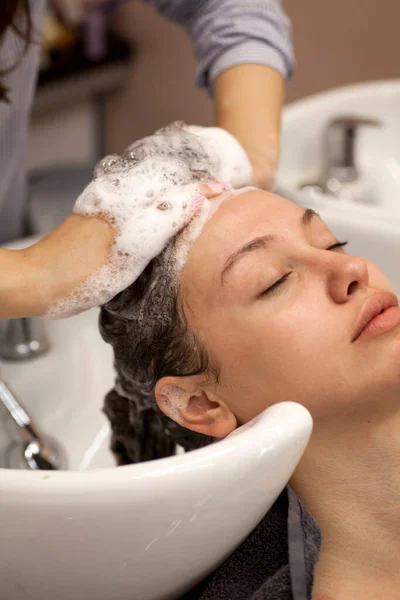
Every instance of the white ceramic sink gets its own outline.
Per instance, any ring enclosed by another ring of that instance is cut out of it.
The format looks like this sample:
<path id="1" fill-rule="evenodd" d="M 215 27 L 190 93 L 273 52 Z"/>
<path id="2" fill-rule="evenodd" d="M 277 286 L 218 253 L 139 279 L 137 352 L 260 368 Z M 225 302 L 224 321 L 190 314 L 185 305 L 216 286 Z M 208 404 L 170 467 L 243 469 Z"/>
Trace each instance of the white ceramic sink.
<path id="1" fill-rule="evenodd" d="M 80 472 L 41 472 L 0 469 L 0 510 L 2 551 L 0 560 L 1 598 L 41 600 L 70 600 L 75 597 L 81 600 L 155 600 L 179 598 L 226 558 L 254 528 L 269 509 L 289 479 L 303 452 L 310 436 L 312 423 L 309 413 L 299 404 L 285 402 L 274 406 L 218 444 L 189 453 L 137 465 Z M 83 445 L 86 434 L 78 425 L 74 440 Z M 88 416 L 88 409 L 79 410 L 75 415 Z M 60 380 L 60 388 L 70 374 L 66 373 Z M 47 387 L 44 380 L 41 384 L 44 395 Z M 93 442 L 91 436 L 86 438 L 88 446 Z M 97 358 L 92 356 L 88 368 Z"/>
<path id="2" fill-rule="evenodd" d="M 341 201 L 331 196 L 327 196 L 322 199 L 307 200 L 308 204 L 314 208 L 323 205 L 335 211 L 346 213 L 349 219 L 356 221 L 364 216 L 379 220 L 385 219 L 396 220 L 400 225 L 400 204 L 399 200 L 400 184 L 400 79 L 364 83 L 338 88 L 312 96 L 286 106 L 284 110 L 282 126 L 282 145 L 281 162 L 277 180 L 279 189 L 287 194 L 296 194 L 299 198 L 305 196 L 305 192 L 299 192 L 299 185 L 307 181 L 314 181 L 320 177 L 324 160 L 323 136 L 326 126 L 333 118 L 345 116 L 374 118 L 380 122 L 380 127 L 361 126 L 357 134 L 355 150 L 355 161 L 360 174 L 360 180 L 363 191 L 360 195 L 361 201 L 354 206 L 351 202 Z"/>
<path id="3" fill-rule="evenodd" d="M 295 402 L 286 402 L 272 407 L 219 443 L 193 452 L 151 462 L 116 468 L 109 449 L 109 427 L 101 411 L 104 396 L 113 384 L 112 353 L 97 331 L 97 309 L 67 320 L 44 323 L 52 345 L 50 354 L 22 363 L 0 363 L 0 374 L 19 398 L 45 435 L 50 435 L 60 447 L 70 471 L 34 471 L 0 468 L 0 598 L 10 600 L 72 600 L 170 600 L 178 598 L 220 564 L 252 531 L 272 505 L 286 484 L 300 459 L 311 433 L 312 421 L 308 411 Z M 0 419 L 0 457 L 10 442 L 9 427 Z"/>
<path id="4" fill-rule="evenodd" d="M 107 419 L 101 410 L 105 394 L 113 386 L 114 376 L 112 352 L 111 347 L 104 343 L 97 329 L 98 310 L 93 310 L 71 319 L 45 322 L 45 328 L 52 348 L 48 354 L 23 362 L 10 362 L 0 361 L 0 376 L 4 379 L 44 434 L 50 435 L 62 449 L 62 464 L 65 468 L 80 470 L 114 466 L 114 460 L 109 448 L 110 431 Z M 5 448 L 10 448 L 16 436 L 10 423 L 2 437 L 0 429 L 0 467 L 15 465 L 17 451 L 5 452 Z"/>

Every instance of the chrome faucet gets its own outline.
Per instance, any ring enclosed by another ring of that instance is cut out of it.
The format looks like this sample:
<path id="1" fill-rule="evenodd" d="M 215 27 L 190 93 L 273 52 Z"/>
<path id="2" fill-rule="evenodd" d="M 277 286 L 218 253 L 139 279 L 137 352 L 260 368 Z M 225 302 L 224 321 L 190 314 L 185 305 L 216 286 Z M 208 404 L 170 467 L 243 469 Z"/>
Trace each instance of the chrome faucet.
<path id="1" fill-rule="evenodd" d="M 23 459 L 28 469 L 37 470 L 56 470 L 56 454 L 50 447 L 48 443 L 41 434 L 29 415 L 25 409 L 16 398 L 14 394 L 2 379 L 0 379 L 0 407 L 2 406 L 16 427 L 19 435 L 19 439 L 23 442 Z"/>
<path id="2" fill-rule="evenodd" d="M 49 350 L 50 346 L 43 322 L 40 318 L 36 317 L 24 318 L 0 321 L 0 358 L 7 360 L 27 360 L 43 354 Z"/>
<path id="3" fill-rule="evenodd" d="M 323 163 L 322 176 L 319 181 L 303 183 L 300 188 L 324 194 L 328 193 L 338 198 L 345 197 L 348 199 L 352 194 L 348 184 L 356 182 L 359 178 L 359 173 L 357 169 L 355 157 L 355 144 L 359 126 L 366 126 L 377 127 L 381 126 L 381 122 L 375 119 L 366 117 L 350 116 L 339 116 L 331 120 L 326 127 L 323 139 Z"/>

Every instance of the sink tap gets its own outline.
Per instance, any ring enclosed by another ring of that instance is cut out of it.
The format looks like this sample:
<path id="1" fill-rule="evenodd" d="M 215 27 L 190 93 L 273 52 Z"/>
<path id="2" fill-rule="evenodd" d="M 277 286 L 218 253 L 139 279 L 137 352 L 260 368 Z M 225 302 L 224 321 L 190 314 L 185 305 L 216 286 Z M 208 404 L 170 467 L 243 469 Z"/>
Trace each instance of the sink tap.
<path id="1" fill-rule="evenodd" d="M 54 453 L 44 438 L 39 432 L 26 410 L 17 399 L 6 383 L 0 378 L 0 405 L 5 408 L 7 416 L 11 417 L 12 421 L 16 425 L 19 437 L 24 444 L 23 458 L 28 468 L 34 470 L 56 470 L 55 459 Z"/>
<path id="2" fill-rule="evenodd" d="M 354 182 L 359 176 L 355 161 L 355 143 L 358 130 L 360 126 L 367 126 L 376 127 L 380 126 L 380 121 L 370 118 L 345 116 L 333 119 L 327 126 L 325 136 L 325 161 L 322 184 L 323 191 L 333 193 L 337 192 L 340 186 L 344 184 Z"/>
<path id="3" fill-rule="evenodd" d="M 7 360 L 18 360 L 23 361 L 44 354 L 49 350 L 50 346 L 43 322 L 40 318 L 36 317 L 24 318 L 0 321 L 0 358 Z"/>
<path id="4" fill-rule="evenodd" d="M 322 176 L 320 180 L 315 182 L 308 182 L 301 185 L 301 188 L 316 191 L 321 194 L 327 193 L 339 198 L 353 199 L 354 191 L 349 184 L 353 184 L 359 181 L 359 173 L 357 169 L 355 157 L 355 144 L 358 130 L 360 126 L 366 126 L 377 127 L 381 126 L 381 122 L 376 119 L 366 117 L 350 116 L 340 116 L 331 120 L 326 127 L 323 142 L 323 162 Z"/>

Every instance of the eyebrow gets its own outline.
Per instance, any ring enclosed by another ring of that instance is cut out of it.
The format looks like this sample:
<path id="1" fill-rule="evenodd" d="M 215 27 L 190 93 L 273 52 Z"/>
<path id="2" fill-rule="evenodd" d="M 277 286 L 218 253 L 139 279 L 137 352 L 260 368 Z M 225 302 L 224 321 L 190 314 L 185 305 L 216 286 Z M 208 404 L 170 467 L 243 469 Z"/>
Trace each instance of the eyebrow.
<path id="1" fill-rule="evenodd" d="M 266 248 L 276 241 L 276 236 L 269 234 L 255 238 L 241 247 L 229 257 L 225 263 L 221 273 L 221 284 L 223 284 L 228 273 L 232 268 L 243 256 L 256 250 L 262 249 Z M 306 208 L 302 214 L 300 220 L 300 224 L 304 227 L 310 224 L 315 217 L 320 218 L 320 216 L 314 209 Z"/>

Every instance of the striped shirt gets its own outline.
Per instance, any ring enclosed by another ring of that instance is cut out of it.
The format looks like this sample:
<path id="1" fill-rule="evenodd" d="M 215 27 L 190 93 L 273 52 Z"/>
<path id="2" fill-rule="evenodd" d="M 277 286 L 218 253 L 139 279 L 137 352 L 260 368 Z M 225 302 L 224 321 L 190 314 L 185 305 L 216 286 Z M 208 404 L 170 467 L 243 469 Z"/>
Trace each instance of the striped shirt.
<path id="1" fill-rule="evenodd" d="M 211 89 L 212 82 L 223 71 L 235 65 L 246 63 L 264 64 L 278 70 L 286 79 L 292 76 L 294 68 L 294 61 L 290 35 L 290 23 L 283 11 L 279 0 L 144 0 L 156 7 L 165 17 L 184 26 L 192 40 L 199 65 L 197 77 L 198 85 Z M 40 44 L 32 44 L 16 69 L 2 77 L 2 82 L 11 89 L 11 104 L 0 103 L 0 243 L 22 236 L 27 193 L 26 172 L 27 132 L 40 58 Z M 7 70 L 22 57 L 24 43 L 10 28 L 4 35 L 0 45 L 0 71 Z M 30 0 L 33 20 L 37 32 L 41 31 L 47 0 Z"/>

